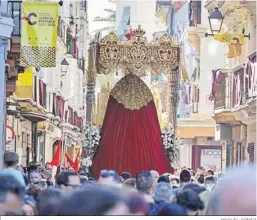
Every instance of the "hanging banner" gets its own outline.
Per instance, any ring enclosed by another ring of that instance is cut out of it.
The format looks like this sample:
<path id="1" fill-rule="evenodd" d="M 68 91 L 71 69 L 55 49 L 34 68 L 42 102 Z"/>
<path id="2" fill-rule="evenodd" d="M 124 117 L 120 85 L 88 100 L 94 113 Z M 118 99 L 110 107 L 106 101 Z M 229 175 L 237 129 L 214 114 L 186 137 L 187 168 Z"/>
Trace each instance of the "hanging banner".
<path id="1" fill-rule="evenodd" d="M 20 65 L 24 67 L 32 66 L 33 67 L 56 67 L 56 53 L 57 37 L 58 15 L 58 3 L 46 2 L 22 2 L 22 23 L 21 40 L 21 44 Z"/>
<path id="2" fill-rule="evenodd" d="M 240 56 L 242 53 L 242 46 L 244 43 L 244 35 L 240 34 L 232 34 L 227 32 L 223 32 L 223 33 L 218 34 L 214 36 L 214 39 L 223 43 L 224 43 L 228 45 L 228 53 L 227 57 L 230 58 L 232 58 Z"/>

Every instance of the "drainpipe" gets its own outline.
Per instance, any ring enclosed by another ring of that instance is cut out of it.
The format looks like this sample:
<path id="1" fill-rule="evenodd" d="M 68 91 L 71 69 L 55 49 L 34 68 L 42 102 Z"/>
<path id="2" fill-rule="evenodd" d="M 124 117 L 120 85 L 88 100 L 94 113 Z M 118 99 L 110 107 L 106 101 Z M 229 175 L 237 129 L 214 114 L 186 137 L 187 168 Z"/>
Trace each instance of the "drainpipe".
<path id="1" fill-rule="evenodd" d="M 13 23 L 13 19 L 5 17 L 2 17 L 0 12 L 0 170 L 3 169 L 3 156 L 5 149 L 5 133 L 6 113 L 6 102 L 5 98 L 6 94 L 5 95 L 6 90 L 5 85 L 6 81 L 5 74 L 5 63 L 7 58 L 7 54 L 8 40 L 11 36 L 14 24 Z"/>

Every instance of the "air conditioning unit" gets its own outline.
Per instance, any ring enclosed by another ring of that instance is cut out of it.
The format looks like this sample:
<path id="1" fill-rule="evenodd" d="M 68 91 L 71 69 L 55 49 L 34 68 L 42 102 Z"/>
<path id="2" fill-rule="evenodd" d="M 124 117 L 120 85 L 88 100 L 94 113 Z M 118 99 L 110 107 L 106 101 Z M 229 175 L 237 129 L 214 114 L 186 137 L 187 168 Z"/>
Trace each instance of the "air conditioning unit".
<path id="1" fill-rule="evenodd" d="M 215 134 L 215 141 L 228 141 L 232 140 L 232 127 L 230 125 L 224 124 L 218 124 L 216 125 Z"/>

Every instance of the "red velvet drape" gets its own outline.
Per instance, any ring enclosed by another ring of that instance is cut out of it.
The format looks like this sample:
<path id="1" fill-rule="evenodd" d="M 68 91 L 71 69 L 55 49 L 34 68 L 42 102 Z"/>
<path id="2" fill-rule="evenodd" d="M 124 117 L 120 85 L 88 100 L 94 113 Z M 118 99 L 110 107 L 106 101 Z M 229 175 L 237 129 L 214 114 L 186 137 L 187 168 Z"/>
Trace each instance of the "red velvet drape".
<path id="1" fill-rule="evenodd" d="M 118 103 L 112 96 L 110 96 L 107 107 L 104 121 L 101 132 L 101 140 L 99 148 L 93 163 L 92 170 L 93 175 L 97 177 L 102 169 L 112 169 L 120 173 L 125 171 L 130 173 L 134 176 L 141 171 L 157 170 L 161 174 L 166 172 L 173 173 L 174 171 L 169 162 L 165 154 L 165 151 L 162 145 L 161 132 L 158 120 L 156 108 L 153 101 L 149 102 L 147 106 L 142 108 L 139 110 L 132 110 L 126 109 L 123 105 Z"/>

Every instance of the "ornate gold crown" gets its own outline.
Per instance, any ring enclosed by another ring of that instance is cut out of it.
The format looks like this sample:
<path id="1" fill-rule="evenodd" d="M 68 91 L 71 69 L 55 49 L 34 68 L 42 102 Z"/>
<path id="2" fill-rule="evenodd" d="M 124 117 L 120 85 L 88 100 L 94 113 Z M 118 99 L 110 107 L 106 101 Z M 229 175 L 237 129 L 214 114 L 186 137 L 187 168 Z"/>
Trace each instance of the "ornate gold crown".
<path id="1" fill-rule="evenodd" d="M 133 35 L 137 37 L 141 37 L 145 35 L 146 32 L 142 29 L 140 25 L 139 25 L 137 29 L 133 31 Z"/>

